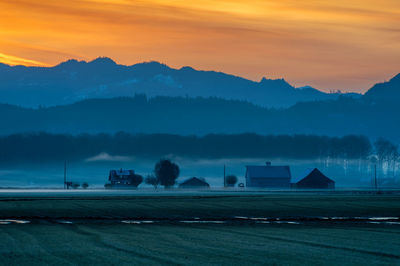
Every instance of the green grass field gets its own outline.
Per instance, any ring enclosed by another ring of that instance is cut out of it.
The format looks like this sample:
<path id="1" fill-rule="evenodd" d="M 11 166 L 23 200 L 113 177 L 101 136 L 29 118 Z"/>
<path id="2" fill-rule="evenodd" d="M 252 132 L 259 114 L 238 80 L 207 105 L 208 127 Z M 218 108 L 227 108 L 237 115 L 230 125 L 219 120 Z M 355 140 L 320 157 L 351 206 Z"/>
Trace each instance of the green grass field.
<path id="1" fill-rule="evenodd" d="M 61 197 L 15 197 L 11 198 L 5 197 L 0 197 L 0 218 L 17 217 L 65 217 L 88 218 L 133 218 L 137 217 L 160 218 L 180 218 L 195 217 L 228 218 L 234 216 L 279 217 L 341 216 L 353 217 L 360 216 L 400 216 L 400 195 L 346 195 L 305 193 L 306 194 L 269 194 L 252 196 L 248 195 L 231 195 L 227 196 L 221 195 L 216 196 L 212 195 L 192 196 L 183 195 L 169 196 L 99 196 L 91 197 L 83 195 L 71 197 L 67 196 Z"/>
<path id="2" fill-rule="evenodd" d="M 42 196 L 32 197 L 0 197 L 0 218 L 19 217 L 44 217 L 55 218 L 59 217 L 78 218 L 136 218 L 140 217 L 151 218 L 186 218 L 190 217 L 213 218 L 227 218 L 235 216 L 280 217 L 345 216 L 349 217 L 366 216 L 400 216 L 400 194 L 376 195 L 363 194 L 353 195 L 306 193 L 298 194 L 262 194 L 253 196 L 249 195 L 205 195 L 197 196 L 189 195 L 161 196 L 157 195 L 143 196 L 92 196 L 88 195 L 51 197 Z"/>
<path id="3" fill-rule="evenodd" d="M 170 222 L 155 224 L 122 224 L 121 219 L 183 219 L 192 217 L 226 219 L 238 216 L 288 218 L 301 218 L 325 216 L 332 217 L 377 217 L 381 216 L 400 217 L 400 195 L 327 195 L 312 193 L 301 194 L 275 194 L 235 196 L 126 196 L 88 197 L 82 196 L 66 197 L 0 197 L 0 219 L 13 217 L 33 221 L 29 224 L 10 224 L 0 225 L 0 265 L 185 265 L 377 265 L 400 265 L 400 224 L 375 224 L 356 222 L 302 222 L 298 224 L 254 224 L 238 223 L 216 224 L 182 224 Z M 54 221 L 60 218 L 72 220 L 74 224 L 61 224 Z"/>
<path id="4" fill-rule="evenodd" d="M 181 226 L 163 225 L 103 225 L 99 224 L 84 225 L 26 224 L 24 225 L 10 225 L 0 227 L 0 252 L 2 265 L 69 265 L 73 264 L 88 265 L 155 265 L 159 264 L 194 265 L 259 265 L 263 264 L 276 265 L 400 265 L 400 226 L 346 226 L 270 225 L 239 226 L 235 225 L 185 225 Z"/>

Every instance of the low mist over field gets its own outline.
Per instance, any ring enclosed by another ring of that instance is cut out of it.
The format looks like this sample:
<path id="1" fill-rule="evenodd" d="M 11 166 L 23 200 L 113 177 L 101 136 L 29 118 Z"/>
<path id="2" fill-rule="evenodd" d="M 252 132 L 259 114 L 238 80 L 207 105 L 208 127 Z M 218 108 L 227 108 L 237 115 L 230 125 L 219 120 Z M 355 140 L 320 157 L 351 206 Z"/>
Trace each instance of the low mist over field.
<path id="1" fill-rule="evenodd" d="M 265 165 L 266 161 L 270 161 L 276 165 L 290 165 L 293 179 L 300 177 L 310 168 L 316 167 L 322 171 L 329 177 L 334 179 L 338 188 L 359 188 L 368 189 L 374 187 L 374 165 L 368 159 L 343 159 L 339 158 L 333 159 L 312 159 L 252 158 L 224 158 L 212 159 L 188 158 L 170 155 L 169 158 L 179 165 L 181 172 L 177 182 L 181 182 L 188 178 L 195 176 L 204 178 L 213 188 L 221 188 L 224 184 L 223 178 L 225 165 L 226 174 L 237 175 L 239 184 L 245 182 L 244 177 L 247 165 Z M 84 160 L 67 162 L 67 176 L 69 180 L 79 183 L 87 182 L 90 188 L 103 188 L 108 179 L 109 169 L 135 169 L 136 173 L 145 176 L 154 173 L 154 166 L 158 159 L 143 159 L 139 157 L 114 155 L 102 153 Z M 32 163 L 18 163 L 2 164 L 0 172 L 0 187 L 63 188 L 64 161 L 42 162 Z M 395 188 L 400 186 L 398 178 L 398 164 L 394 169 L 386 163 L 379 166 L 377 171 L 379 186 L 383 188 Z M 152 187 L 143 183 L 138 188 L 150 188 Z"/>
<path id="2" fill-rule="evenodd" d="M 184 136 L 163 134 L 145 135 L 131 135 L 126 133 L 91 135 L 57 135 L 41 133 L 42 134 L 23 134 L 0 137 L 0 154 L 1 178 L 0 187 L 63 187 L 64 163 L 67 162 L 67 174 L 69 180 L 81 183 L 86 182 L 92 187 L 103 187 L 107 180 L 110 169 L 134 169 L 136 173 L 145 176 L 153 174 L 155 163 L 161 158 L 168 158 L 177 163 L 182 171 L 177 181 L 179 183 L 192 176 L 204 178 L 213 187 L 223 187 L 224 165 L 226 169 L 226 174 L 238 176 L 238 183 L 244 183 L 244 177 L 247 165 L 264 165 L 269 160 L 275 165 L 290 165 L 294 181 L 310 168 L 318 168 L 336 181 L 338 187 L 359 187 L 368 188 L 373 185 L 374 167 L 377 163 L 378 182 L 381 187 L 396 187 L 400 185 L 397 176 L 399 164 L 396 160 L 396 146 L 387 140 L 372 142 L 365 136 L 326 137 L 307 135 L 273 135 L 265 136 L 253 134 L 230 135 Z M 144 183 L 139 187 L 147 187 Z"/>

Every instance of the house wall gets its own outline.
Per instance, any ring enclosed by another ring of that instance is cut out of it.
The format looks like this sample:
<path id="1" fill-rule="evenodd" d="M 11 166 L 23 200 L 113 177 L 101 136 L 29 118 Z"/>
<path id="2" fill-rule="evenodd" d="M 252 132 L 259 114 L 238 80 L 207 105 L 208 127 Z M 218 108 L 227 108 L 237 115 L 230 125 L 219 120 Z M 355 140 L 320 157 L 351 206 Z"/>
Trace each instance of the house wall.
<path id="1" fill-rule="evenodd" d="M 210 187 L 206 185 L 187 184 L 189 185 L 180 184 L 182 185 L 179 185 L 179 188 L 194 189 L 207 189 Z"/>
<path id="2" fill-rule="evenodd" d="M 290 182 L 290 178 L 252 178 L 248 177 L 247 179 L 246 177 L 246 186 L 249 187 L 269 188 L 283 188 L 288 189 L 291 187 Z"/>

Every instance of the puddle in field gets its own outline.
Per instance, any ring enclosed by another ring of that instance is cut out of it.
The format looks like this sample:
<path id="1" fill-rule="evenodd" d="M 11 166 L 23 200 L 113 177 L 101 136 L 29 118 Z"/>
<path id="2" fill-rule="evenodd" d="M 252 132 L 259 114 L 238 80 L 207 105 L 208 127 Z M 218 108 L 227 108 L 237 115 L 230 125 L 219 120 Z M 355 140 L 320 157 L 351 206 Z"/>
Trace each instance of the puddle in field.
<path id="1" fill-rule="evenodd" d="M 23 220 L 7 219 L 2 219 L 4 220 L 0 220 L 0 224 L 4 225 L 11 224 L 27 224 L 31 222 L 29 221 Z"/>
<path id="2" fill-rule="evenodd" d="M 380 224 L 395 225 L 400 225 L 400 222 L 382 221 L 384 222 L 380 221 L 371 221 L 366 223 L 373 224 Z"/>
<path id="3" fill-rule="evenodd" d="M 278 224 L 300 224 L 300 222 L 292 221 L 288 221 L 282 220 L 279 218 L 275 218 L 257 217 L 245 217 L 237 216 L 234 218 L 246 221 L 254 221 L 255 223 L 262 224 L 269 224 L 273 223 Z"/>
<path id="4" fill-rule="evenodd" d="M 234 216 L 234 219 L 242 220 L 246 220 L 261 221 L 278 220 L 280 219 L 278 218 L 273 218 L 275 219 L 264 217 L 252 217 L 238 216 Z"/>
<path id="5" fill-rule="evenodd" d="M 192 221 L 194 220 L 188 220 L 184 221 L 179 221 L 182 223 L 206 223 L 219 224 L 223 224 L 227 222 L 225 221 L 210 221 L 198 220 Z"/>
<path id="6" fill-rule="evenodd" d="M 289 221 L 275 221 L 275 223 L 280 224 L 297 224 L 295 225 L 301 224 L 299 222 Z"/>
<path id="7" fill-rule="evenodd" d="M 394 220 L 399 220 L 399 218 L 397 217 L 372 217 L 367 219 L 377 221 Z"/>
<path id="8" fill-rule="evenodd" d="M 121 221 L 122 223 L 129 224 L 150 224 L 155 223 L 155 221 L 147 220 L 125 220 Z"/>
<path id="9" fill-rule="evenodd" d="M 267 221 L 271 219 L 266 218 L 252 217 L 254 218 L 250 218 L 250 220 L 259 221 Z M 279 220 L 278 218 L 277 220 Z"/>
<path id="10" fill-rule="evenodd" d="M 57 223 L 66 224 L 73 224 L 73 222 L 72 221 L 60 220 L 56 222 L 59 222 Z"/>

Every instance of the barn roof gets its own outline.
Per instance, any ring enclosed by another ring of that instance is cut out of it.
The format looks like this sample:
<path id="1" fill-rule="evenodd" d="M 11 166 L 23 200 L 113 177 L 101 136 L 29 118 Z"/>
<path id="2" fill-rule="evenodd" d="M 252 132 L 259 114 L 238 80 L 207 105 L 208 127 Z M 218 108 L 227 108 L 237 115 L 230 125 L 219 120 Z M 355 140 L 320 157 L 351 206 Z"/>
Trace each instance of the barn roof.
<path id="1" fill-rule="evenodd" d="M 294 177 L 293 176 L 292 183 L 296 183 L 301 180 L 308 176 L 314 169 L 317 169 L 315 168 L 307 168 L 306 170 L 299 175 Z"/>
<path id="2" fill-rule="evenodd" d="M 132 170 L 125 170 L 121 169 L 119 170 L 111 170 L 110 173 L 111 171 L 114 175 L 119 176 L 128 176 L 132 174 L 133 173 L 135 172 Z"/>
<path id="3" fill-rule="evenodd" d="M 196 177 L 191 177 L 193 178 L 190 178 L 181 183 L 179 186 L 209 186 L 209 184 L 205 181 L 201 179 Z"/>
<path id="4" fill-rule="evenodd" d="M 269 165 L 261 166 L 253 166 L 249 165 L 251 166 L 246 166 L 247 170 L 248 176 L 252 178 L 291 178 L 290 167 L 288 166 L 273 166 Z"/>
<path id="5" fill-rule="evenodd" d="M 308 168 L 304 173 L 296 177 L 292 180 L 292 183 L 297 183 L 306 178 L 310 176 L 311 175 L 317 175 L 321 178 L 326 179 L 328 181 L 334 182 L 334 181 L 326 176 L 317 168 Z"/>
<path id="6" fill-rule="evenodd" d="M 121 170 L 123 171 L 120 170 L 116 172 L 118 173 L 116 174 L 121 175 L 130 175 L 130 171 L 128 170 Z"/>

